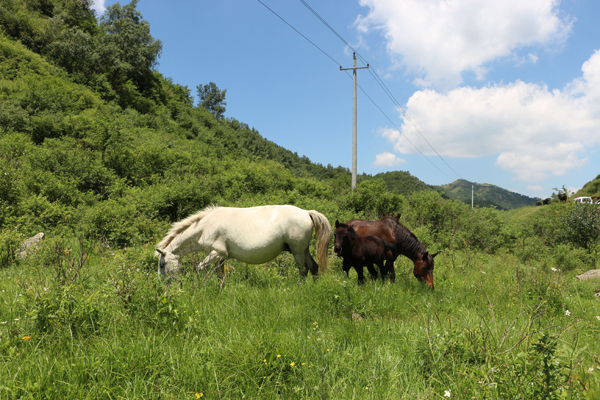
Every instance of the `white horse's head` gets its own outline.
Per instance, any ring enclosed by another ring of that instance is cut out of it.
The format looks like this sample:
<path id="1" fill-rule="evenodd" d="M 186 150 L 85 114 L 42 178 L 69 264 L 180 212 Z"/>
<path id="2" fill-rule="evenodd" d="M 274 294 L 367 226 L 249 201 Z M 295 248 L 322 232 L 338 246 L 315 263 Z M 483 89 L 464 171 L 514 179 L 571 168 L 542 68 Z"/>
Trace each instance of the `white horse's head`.
<path id="1" fill-rule="evenodd" d="M 158 272 L 161 277 L 165 278 L 167 273 L 177 268 L 179 263 L 179 257 L 170 252 L 160 249 L 156 249 L 156 253 L 158 256 Z"/>

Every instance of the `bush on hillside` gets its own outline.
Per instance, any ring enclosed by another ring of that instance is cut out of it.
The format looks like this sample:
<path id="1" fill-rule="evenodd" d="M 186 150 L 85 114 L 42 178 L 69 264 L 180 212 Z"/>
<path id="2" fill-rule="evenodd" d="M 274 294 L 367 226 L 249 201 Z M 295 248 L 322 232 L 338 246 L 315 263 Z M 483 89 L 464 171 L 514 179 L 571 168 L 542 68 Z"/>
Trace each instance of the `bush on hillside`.
<path id="1" fill-rule="evenodd" d="M 585 249 L 590 253 L 596 250 L 600 237 L 600 212 L 597 205 L 589 204 L 577 204 L 568 209 L 566 213 L 560 219 L 562 230 L 560 234 L 560 238 L 563 243 L 570 243 L 575 246 Z"/>
<path id="2" fill-rule="evenodd" d="M 389 192 L 385 183 L 382 179 L 375 179 L 361 182 L 357 185 L 357 189 L 347 197 L 343 203 L 342 208 L 348 208 L 366 217 L 373 218 L 379 218 L 386 215 L 395 215 L 403 208 L 405 201 L 404 196 Z"/>

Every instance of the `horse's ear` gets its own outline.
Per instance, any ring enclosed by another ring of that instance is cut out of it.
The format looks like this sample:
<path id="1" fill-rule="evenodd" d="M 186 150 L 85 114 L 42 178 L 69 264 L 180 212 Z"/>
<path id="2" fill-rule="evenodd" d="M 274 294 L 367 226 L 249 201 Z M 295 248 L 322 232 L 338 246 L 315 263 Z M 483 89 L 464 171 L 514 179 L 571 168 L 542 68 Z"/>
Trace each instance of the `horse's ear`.
<path id="1" fill-rule="evenodd" d="M 338 228 L 339 226 L 339 222 L 336 218 L 335 224 L 335 228 Z"/>
<path id="2" fill-rule="evenodd" d="M 428 260 L 429 253 L 427 251 L 423 254 L 422 259 L 424 260 Z"/>
<path id="3" fill-rule="evenodd" d="M 399 221 L 399 219 L 401 215 L 402 214 L 398 213 L 395 218 L 398 223 Z"/>
<path id="4" fill-rule="evenodd" d="M 160 249 L 156 249 L 157 252 L 163 256 L 167 255 L 166 254 L 165 252 Z"/>
<path id="5" fill-rule="evenodd" d="M 436 257 L 435 256 L 439 254 L 439 252 L 436 253 L 431 255 L 431 257 L 432 259 Z"/>

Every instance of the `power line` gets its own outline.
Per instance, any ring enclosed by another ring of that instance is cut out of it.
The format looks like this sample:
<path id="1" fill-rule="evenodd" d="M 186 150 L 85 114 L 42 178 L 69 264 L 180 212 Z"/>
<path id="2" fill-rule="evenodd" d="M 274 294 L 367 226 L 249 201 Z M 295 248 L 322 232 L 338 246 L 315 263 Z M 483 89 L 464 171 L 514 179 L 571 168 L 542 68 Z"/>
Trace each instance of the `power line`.
<path id="1" fill-rule="evenodd" d="M 369 71 L 375 80 L 392 101 L 396 107 L 400 109 L 405 118 L 410 122 L 418 133 L 435 153 L 444 163 L 447 167 L 451 169 L 458 177 L 462 179 L 461 175 L 456 172 L 445 160 L 430 143 L 418 127 L 395 98 L 392 93 L 379 76 L 374 69 L 370 69 Z M 299 1 L 314 15 L 336 36 L 348 47 L 356 53 L 363 63 L 369 65 L 369 63 L 333 28 L 304 0 Z M 425 154 L 418 151 L 423 155 Z"/>
<path id="2" fill-rule="evenodd" d="M 342 65 L 341 64 L 309 39 L 299 31 L 295 28 L 283 18 L 265 4 L 260 0 L 256 0 L 260 3 L 286 24 L 297 33 L 310 43 L 316 48 L 338 65 Z"/>
<path id="3" fill-rule="evenodd" d="M 381 113 L 392 125 L 399 132 L 401 131 L 397 126 L 392 120 L 378 105 L 358 83 L 357 86 L 363 93 Z M 405 135 L 402 135 L 402 138 L 409 142 L 419 154 L 421 154 L 428 162 L 445 176 L 449 179 L 452 179 L 443 171 L 436 165 Z M 347 75 L 350 79 L 354 78 L 346 71 L 345 71 Z"/>
<path id="4" fill-rule="evenodd" d="M 349 48 L 355 52 L 363 63 L 364 64 L 369 65 L 363 57 L 334 29 L 304 0 L 299 1 L 332 32 L 336 36 Z M 408 116 L 404 110 L 396 100 L 389 89 L 385 85 L 377 73 L 375 71 L 376 79 L 373 75 L 372 68 L 368 71 L 379 84 L 383 90 L 402 111 L 408 119 Z M 400 130 L 396 125 L 367 93 L 359 84 L 358 86 L 363 93 L 393 126 L 400 132 Z M 452 179 L 426 156 L 414 143 L 410 141 L 406 135 L 401 136 L 408 141 L 426 160 L 449 179 Z M 451 170 L 460 177 L 460 175 L 446 163 Z M 423 137 L 429 146 L 435 151 L 429 142 Z M 353 79 L 348 72 L 345 73 L 352 79 Z M 413 122 L 413 124 L 417 130 L 419 129 Z M 353 163 L 356 161 L 353 158 Z"/>
<path id="5" fill-rule="evenodd" d="M 383 82 L 379 76 L 375 71 L 370 70 L 371 74 L 375 80 L 380 86 L 392 101 L 398 109 L 400 109 L 402 113 L 408 122 L 410 122 L 416 131 L 436 154 L 444 163 L 447 167 L 455 173 L 459 178 L 463 179 L 461 175 L 453 169 L 431 144 L 416 124 L 408 115 L 403 107 L 399 103 L 395 98 L 391 92 Z M 406 137 L 405 135 L 402 136 Z"/>
<path id="6" fill-rule="evenodd" d="M 306 1 L 302 0 L 299 1 L 310 11 L 335 35 L 348 47 L 354 51 L 355 51 L 349 43 L 340 35 L 312 8 Z"/>
<path id="7" fill-rule="evenodd" d="M 449 168 L 460 178 L 463 179 L 443 158 L 433 147 L 409 116 L 377 73 L 370 67 L 369 71 L 374 80 L 375 80 L 397 108 L 400 109 L 405 118 L 411 123 L 417 132 L 425 141 L 429 146 L 444 163 Z M 350 49 L 354 51 L 363 64 L 368 65 L 365 59 L 332 27 L 304 0 L 299 1 L 336 36 Z M 341 64 L 298 30 L 268 6 L 262 0 L 256 0 L 272 13 L 297 33 L 340 67 L 341 69 Z M 431 164 L 450 180 L 451 178 L 429 159 L 415 144 L 410 141 L 406 135 L 402 134 L 402 137 L 406 140 Z M 375 102 L 359 84 L 359 88 L 392 125 L 400 132 L 400 130 L 396 125 Z M 353 78 L 347 73 L 350 79 Z"/>
<path id="8" fill-rule="evenodd" d="M 401 136 L 410 143 L 415 149 L 419 153 L 434 167 L 449 179 L 452 179 L 426 156 L 405 134 Z M 400 132 L 400 130 L 392 120 L 387 115 L 375 102 L 366 92 L 359 84 L 358 87 L 363 93 L 373 104 L 391 124 Z M 352 79 L 348 72 L 346 72 L 350 79 Z"/>

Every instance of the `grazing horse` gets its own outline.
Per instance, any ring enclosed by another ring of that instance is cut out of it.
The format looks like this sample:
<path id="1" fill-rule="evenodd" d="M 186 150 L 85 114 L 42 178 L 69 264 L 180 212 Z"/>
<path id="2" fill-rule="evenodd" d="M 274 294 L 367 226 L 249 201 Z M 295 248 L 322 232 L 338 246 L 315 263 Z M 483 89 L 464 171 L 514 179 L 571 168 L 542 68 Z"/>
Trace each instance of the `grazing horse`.
<path id="1" fill-rule="evenodd" d="M 237 208 L 210 206 L 174 224 L 163 240 L 157 245 L 156 254 L 159 258 L 159 274 L 164 277 L 167 272 L 178 269 L 180 257 L 194 251 L 201 250 L 209 254 L 196 268 L 200 271 L 213 262 L 221 263 L 230 257 L 249 264 L 261 264 L 272 260 L 285 250 L 292 253 L 301 275 L 306 276 L 309 270 L 313 275 L 326 271 L 328 262 L 327 250 L 331 235 L 331 227 L 325 215 L 313 210 L 308 211 L 289 205 L 274 205 L 246 208 Z M 308 252 L 314 226 L 316 234 L 316 251 L 319 265 Z"/>
<path id="2" fill-rule="evenodd" d="M 561 202 L 565 202 L 567 201 L 568 197 L 566 193 L 559 193 L 558 196 L 559 201 Z"/>
<path id="3" fill-rule="evenodd" d="M 373 221 L 358 219 L 350 220 L 346 224 L 352 226 L 356 232 L 361 236 L 367 236 L 371 235 L 376 236 L 396 246 L 395 257 L 401 254 L 411 259 L 414 264 L 413 274 L 418 279 L 425 282 L 429 287 L 434 288 L 433 274 L 434 264 L 434 257 L 439 253 L 429 254 L 422 243 L 418 240 L 416 236 L 405 227 L 398 222 L 399 216 L 395 218 L 387 216 L 377 221 Z M 395 258 L 386 262 L 386 269 L 390 275 L 390 280 L 394 281 L 395 277 L 394 264 Z"/>
<path id="4" fill-rule="evenodd" d="M 373 279 L 377 279 L 377 272 L 372 264 L 378 264 L 383 280 L 388 273 L 384 266 L 384 261 L 395 260 L 395 246 L 376 236 L 367 236 L 363 237 L 359 236 L 353 228 L 346 224 L 340 224 L 336 219 L 335 228 L 335 234 L 334 251 L 338 256 L 343 258 L 343 270 L 348 274 L 351 267 L 354 267 L 358 275 L 358 282 L 363 283 L 365 279 L 362 267 L 366 266 Z"/>

